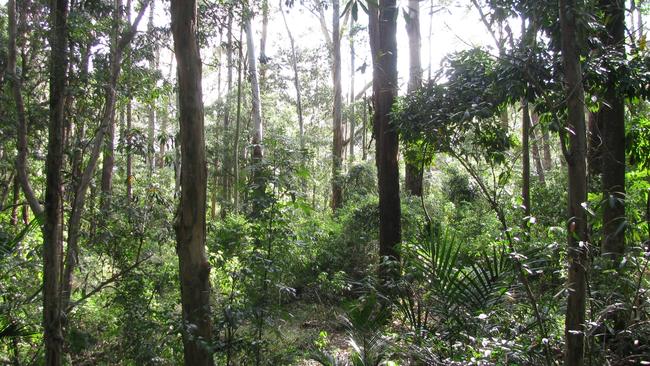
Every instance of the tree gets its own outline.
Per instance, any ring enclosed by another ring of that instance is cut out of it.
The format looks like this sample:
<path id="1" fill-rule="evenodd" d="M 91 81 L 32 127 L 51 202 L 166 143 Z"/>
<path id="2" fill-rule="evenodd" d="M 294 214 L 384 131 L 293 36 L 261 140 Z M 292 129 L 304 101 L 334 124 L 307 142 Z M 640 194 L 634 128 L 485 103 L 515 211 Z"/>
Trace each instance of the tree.
<path id="1" fill-rule="evenodd" d="M 259 204 L 265 190 L 265 183 L 262 175 L 263 149 L 263 133 L 262 110 L 256 56 L 252 25 L 252 14 L 245 14 L 244 26 L 246 34 L 248 70 L 249 78 L 251 86 L 252 104 L 252 117 L 253 127 L 251 143 L 252 145 L 252 185 L 256 193 L 254 198 L 253 213 L 258 214 L 261 206 Z"/>
<path id="2" fill-rule="evenodd" d="M 376 142 L 376 163 L 378 171 L 379 203 L 379 250 L 380 258 L 399 261 L 400 257 L 398 249 L 401 239 L 401 214 L 399 190 L 399 167 L 397 159 L 398 151 L 398 134 L 395 127 L 391 123 L 391 109 L 397 94 L 397 55 L 396 26 L 397 8 L 395 0 L 380 0 L 378 9 L 374 6 L 369 6 L 370 14 L 369 26 L 371 49 L 373 53 L 373 69 L 374 115 L 374 131 Z M 384 282 L 398 275 L 398 272 L 390 272 L 386 266 L 380 266 L 380 277 Z"/>
<path id="3" fill-rule="evenodd" d="M 210 287 L 209 276 L 210 268 L 205 255 L 207 177 L 206 166 L 202 93 L 202 71 L 197 34 L 198 29 L 197 0 L 185 1 L 171 0 L 171 19 L 177 68 L 180 128 L 181 162 L 181 195 L 175 225 L 180 274 L 183 327 L 182 333 L 185 365 L 214 365 L 210 349 L 206 346 L 211 342 L 212 325 L 210 309 Z"/>
<path id="4" fill-rule="evenodd" d="M 607 71 L 607 79 L 603 94 L 603 98 L 597 118 L 602 127 L 601 168 L 603 196 L 603 231 L 602 252 L 613 260 L 617 262 L 624 253 L 625 243 L 625 160 L 625 116 L 624 97 L 617 89 L 622 68 L 612 65 Z M 609 54 L 621 60 L 625 59 L 625 6 L 623 0 L 601 0 L 598 5 L 603 12 L 606 32 L 602 34 L 601 38 Z"/>
<path id="5" fill-rule="evenodd" d="M 331 49 L 332 55 L 332 73 L 334 93 L 333 108 L 333 112 L 332 116 L 333 120 L 332 161 L 332 192 L 331 205 L 333 212 L 341 207 L 343 197 L 342 195 L 341 178 L 343 147 L 342 114 L 342 97 L 341 74 L 341 55 L 340 16 L 340 4 L 339 0 L 333 0 L 332 31 L 332 45 Z"/>
<path id="6" fill-rule="evenodd" d="M 290 44 L 291 52 L 291 59 L 293 74 L 294 87 L 296 91 L 296 108 L 298 116 L 299 128 L 299 135 L 300 147 L 303 153 L 305 148 L 304 133 L 304 125 L 300 81 L 298 71 L 298 63 L 294 38 L 292 34 L 285 15 L 282 4 L 284 0 L 280 0 L 279 7 Z"/>
<path id="7" fill-rule="evenodd" d="M 408 5 L 408 10 L 405 15 L 407 33 L 409 40 L 409 73 L 408 92 L 411 93 L 421 86 L 422 80 L 421 53 L 420 9 L 419 0 L 409 0 Z M 411 195 L 418 196 L 422 196 L 422 174 L 421 167 L 417 160 L 410 158 L 405 158 L 405 185 L 406 189 Z M 418 150 L 417 146 L 407 146 L 405 150 Z"/>
<path id="8" fill-rule="evenodd" d="M 51 48 L 48 150 L 46 161 L 45 219 L 44 227 L 43 276 L 44 280 L 43 291 L 44 333 L 45 345 L 45 364 L 49 366 L 62 365 L 63 340 L 62 320 L 61 283 L 62 258 L 63 246 L 63 229 L 62 225 L 63 213 L 62 201 L 64 129 L 65 119 L 64 115 L 66 84 L 67 58 L 67 27 L 68 5 L 67 0 L 51 0 L 50 5 L 50 22 L 51 26 L 50 41 Z"/>
<path id="9" fill-rule="evenodd" d="M 568 294 L 565 324 L 565 337 L 566 341 L 565 366 L 580 366 L 584 364 L 585 317 L 586 292 L 586 251 L 588 247 L 586 213 L 582 205 L 587 199 L 586 164 L 586 140 L 584 106 L 584 92 L 579 50 L 577 18 L 579 11 L 576 0 L 560 0 L 559 9 L 562 61 L 564 69 L 564 80 L 567 110 L 567 129 L 571 131 L 568 138 L 569 147 L 564 146 L 567 142 L 566 133 L 561 133 L 563 151 L 568 167 L 569 186 L 568 191 L 569 218 L 568 223 Z"/>

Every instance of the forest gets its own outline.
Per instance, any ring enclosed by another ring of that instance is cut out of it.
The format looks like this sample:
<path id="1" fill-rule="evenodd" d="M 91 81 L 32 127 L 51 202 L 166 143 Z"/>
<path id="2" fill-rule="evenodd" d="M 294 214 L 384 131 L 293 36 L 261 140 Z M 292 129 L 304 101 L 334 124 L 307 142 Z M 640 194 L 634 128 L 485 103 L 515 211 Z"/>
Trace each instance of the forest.
<path id="1" fill-rule="evenodd" d="M 329 366 L 468 365 L 650 365 L 650 53 L 647 42 L 650 1 L 631 0 L 0 0 L 0 365 L 318 365 Z"/>

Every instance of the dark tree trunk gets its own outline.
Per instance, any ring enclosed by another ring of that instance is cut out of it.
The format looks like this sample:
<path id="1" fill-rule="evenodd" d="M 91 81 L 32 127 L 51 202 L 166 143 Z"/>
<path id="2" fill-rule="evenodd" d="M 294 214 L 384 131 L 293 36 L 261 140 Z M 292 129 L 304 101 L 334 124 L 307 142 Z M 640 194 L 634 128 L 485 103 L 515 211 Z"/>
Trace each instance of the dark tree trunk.
<path id="1" fill-rule="evenodd" d="M 172 0 L 171 5 L 172 30 L 177 66 L 180 130 L 181 160 L 181 195 L 175 225 L 180 273 L 183 326 L 182 336 L 183 340 L 185 365 L 199 366 L 204 365 L 215 365 L 209 347 L 212 329 L 210 306 L 210 286 L 209 277 L 210 267 L 207 261 L 205 251 L 206 219 L 206 198 L 207 182 L 201 78 L 202 78 L 201 62 L 197 37 L 197 0 L 188 1 Z"/>
<path id="2" fill-rule="evenodd" d="M 587 141 L 587 161 L 588 173 L 592 178 L 600 175 L 602 171 L 602 151 L 603 147 L 602 134 L 602 119 L 599 117 L 599 113 L 588 112 L 587 128 L 588 132 Z"/>
<path id="3" fill-rule="evenodd" d="M 409 40 L 409 73 L 408 92 L 411 93 L 421 86 L 422 78 L 421 55 L 421 37 L 419 16 L 420 18 L 419 0 L 409 0 L 408 5 L 408 11 L 406 15 L 406 28 Z M 422 180 L 423 174 L 420 163 L 416 161 L 411 161 L 405 158 L 405 184 L 407 192 L 415 196 L 422 196 L 423 190 Z"/>
<path id="4" fill-rule="evenodd" d="M 398 139 L 397 131 L 391 125 L 391 117 L 390 112 L 397 93 L 397 53 L 396 30 L 397 7 L 395 0 L 380 0 L 378 17 L 376 10 L 371 10 L 369 27 L 371 46 L 374 54 L 373 73 L 373 86 L 375 110 L 374 121 L 374 130 L 376 141 L 376 161 L 378 172 L 379 200 L 379 250 L 380 258 L 399 261 L 400 257 L 398 249 L 401 239 L 401 231 L 400 220 L 401 214 L 399 190 Z M 396 268 L 390 270 L 388 266 L 381 265 L 379 273 L 381 280 L 384 284 L 400 275 Z"/>
<path id="5" fill-rule="evenodd" d="M 603 102 L 597 117 L 602 123 L 603 144 L 602 149 L 602 186 L 604 199 L 603 208 L 603 233 L 602 252 L 616 261 L 620 260 L 625 248 L 625 137 L 625 116 L 624 97 L 618 93 L 616 87 L 619 78 L 618 74 L 619 70 L 608 70 L 608 78 L 605 88 Z M 625 58 L 625 5 L 623 0 L 601 0 L 599 4 L 604 13 L 607 33 L 602 36 L 603 43 L 607 46 L 614 49 L 621 57 Z"/>
<path id="6" fill-rule="evenodd" d="M 62 195 L 63 169 L 63 154 L 64 113 L 67 59 L 67 25 L 68 5 L 67 0 L 50 0 L 50 24 L 51 28 L 50 41 L 51 48 L 50 71 L 50 85 L 48 151 L 46 162 L 46 189 L 45 198 L 44 249 L 43 253 L 44 261 L 43 273 L 44 279 L 43 300 L 45 355 L 45 364 L 49 366 L 61 365 L 63 346 L 61 287 L 63 240 L 62 222 L 63 218 Z"/>
<path id="7" fill-rule="evenodd" d="M 567 128 L 573 132 L 568 137 L 569 149 L 564 148 L 567 142 L 563 137 L 562 144 L 568 168 L 569 187 L 568 262 L 568 295 L 565 325 L 565 337 L 566 343 L 565 366 L 582 366 L 584 362 L 585 316 L 586 292 L 586 268 L 588 264 L 586 258 L 586 248 L 588 244 L 586 214 L 582 206 L 587 199 L 586 164 L 586 141 L 584 103 L 584 93 L 580 60 L 576 15 L 579 11 L 575 0 L 560 0 L 559 4 L 562 54 L 564 73 L 564 79 L 568 113 Z"/>
<path id="8" fill-rule="evenodd" d="M 332 152 L 332 192 L 331 205 L 333 212 L 341 207 L 343 198 L 341 182 L 342 159 L 343 151 L 342 110 L 341 62 L 340 21 L 340 4 L 339 0 L 333 0 L 332 31 L 332 72 L 334 92 L 333 109 L 333 129 Z"/>

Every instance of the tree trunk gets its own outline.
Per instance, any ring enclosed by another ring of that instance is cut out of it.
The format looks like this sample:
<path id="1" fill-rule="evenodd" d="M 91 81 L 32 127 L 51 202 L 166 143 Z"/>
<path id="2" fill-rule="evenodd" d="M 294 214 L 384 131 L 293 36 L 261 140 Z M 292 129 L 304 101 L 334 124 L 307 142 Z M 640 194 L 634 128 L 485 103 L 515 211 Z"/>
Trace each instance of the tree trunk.
<path id="1" fill-rule="evenodd" d="M 73 274 L 77 264 L 77 259 L 79 250 L 78 245 L 79 236 L 81 231 L 81 223 L 84 211 L 87 192 L 94 174 L 102 148 L 105 136 L 115 119 L 116 91 L 121 69 L 121 63 L 123 51 L 134 37 L 138 25 L 149 2 L 145 2 L 134 22 L 121 38 L 114 43 L 114 47 L 111 51 L 110 76 L 109 84 L 105 88 L 106 97 L 100 125 L 93 143 L 88 163 L 84 169 L 78 186 L 75 193 L 68 225 L 68 243 L 63 274 L 61 297 L 62 311 L 67 312 L 73 288 Z"/>
<path id="2" fill-rule="evenodd" d="M 252 98 L 252 120 L 253 124 L 252 135 L 252 182 L 255 193 L 253 209 L 254 214 L 259 213 L 260 206 L 259 204 L 265 190 L 265 183 L 262 174 L 263 146 L 262 148 L 263 138 L 263 130 L 260 91 L 258 77 L 257 62 L 253 37 L 252 20 L 249 15 L 245 21 L 245 27 L 247 43 L 247 54 L 249 78 L 251 86 Z"/>
<path id="3" fill-rule="evenodd" d="M 586 142 L 584 106 L 584 94 L 580 61 L 576 15 L 579 11 L 575 0 L 559 0 L 562 58 L 564 70 L 564 79 L 568 113 L 567 128 L 574 132 L 569 135 L 568 141 L 570 145 L 569 149 L 564 148 L 565 138 L 562 142 L 563 149 L 568 167 L 569 189 L 568 263 L 568 298 L 566 311 L 565 330 L 566 347 L 565 360 L 565 366 L 582 366 L 584 361 L 585 315 L 586 293 L 586 248 L 588 244 L 586 214 L 582 206 L 587 199 L 586 168 Z"/>
<path id="4" fill-rule="evenodd" d="M 233 153 L 233 165 L 234 169 L 233 180 L 234 202 L 233 202 L 235 214 L 239 211 L 239 180 L 240 176 L 239 163 L 239 144 L 241 125 L 241 115 L 242 93 L 242 75 L 243 47 L 242 43 L 243 39 L 243 28 L 240 27 L 238 58 L 238 66 L 237 97 L 236 120 Z"/>
<path id="5" fill-rule="evenodd" d="M 603 128 L 600 113 L 594 113 L 590 111 L 588 114 L 587 128 L 588 132 L 587 143 L 587 160 L 588 174 L 593 177 L 598 176 L 602 173 L 602 152 L 603 148 L 602 131 Z"/>
<path id="6" fill-rule="evenodd" d="M 544 129 L 542 132 L 542 137 L 543 159 L 543 165 L 545 170 L 548 171 L 552 169 L 553 161 L 552 157 L 551 148 L 550 138 L 548 130 Z"/>
<path id="7" fill-rule="evenodd" d="M 291 58 L 294 80 L 294 85 L 296 92 L 296 107 L 298 116 L 299 128 L 299 135 L 300 147 L 303 153 L 305 149 L 304 132 L 304 124 L 302 106 L 301 91 L 299 75 L 298 73 L 297 58 L 295 47 L 295 41 L 292 34 L 285 15 L 282 4 L 284 0 L 280 0 L 280 10 L 290 43 L 292 60 Z"/>
<path id="8" fill-rule="evenodd" d="M 16 42 L 17 36 L 16 7 L 15 0 L 8 2 L 8 16 L 9 20 L 7 70 L 12 76 L 10 79 L 11 88 L 15 103 L 18 122 L 16 147 L 18 151 L 16 163 L 17 176 L 25 196 L 32 210 L 36 215 L 40 215 L 44 213 L 44 207 L 41 205 L 32 188 L 29 179 L 29 170 L 27 160 L 28 147 L 27 142 L 27 125 L 25 109 L 22 94 L 22 78 L 17 74 L 16 69 L 17 49 Z M 65 61 L 65 50 L 63 50 L 63 66 L 67 67 Z M 62 74 L 65 78 L 65 67 Z M 62 26 L 63 32 L 66 26 Z M 64 15 L 68 14 L 66 9 Z M 51 21 L 55 21 L 54 16 Z M 63 3 L 67 7 L 67 3 Z M 55 9 L 53 4 L 52 9 Z"/>
<path id="9" fill-rule="evenodd" d="M 598 118 L 602 123 L 603 144 L 602 149 L 602 167 L 603 211 L 603 232 L 602 253 L 608 256 L 617 263 L 624 253 L 625 245 L 625 157 L 625 116 L 624 97 L 617 92 L 618 79 L 617 70 L 608 70 L 608 78 L 605 88 L 603 102 L 598 113 Z M 606 21 L 606 33 L 602 37 L 602 41 L 606 46 L 615 49 L 624 59 L 625 55 L 625 5 L 623 0 L 600 0 L 599 7 L 603 10 Z"/>
<path id="10" fill-rule="evenodd" d="M 112 190 L 113 170 L 115 161 L 114 154 L 115 122 L 115 112 L 113 112 L 108 122 L 104 149 L 103 153 L 102 170 L 101 183 L 100 208 L 103 213 L 107 213 L 110 209 Z M 119 36 L 121 17 L 122 0 L 114 0 L 112 39 L 112 64 L 117 60 L 117 44 L 119 41 Z"/>
<path id="11" fill-rule="evenodd" d="M 535 165 L 536 169 L 536 173 L 541 184 L 545 186 L 545 172 L 543 167 L 542 162 L 539 145 L 540 141 L 538 137 L 540 133 L 539 128 L 541 127 L 535 119 L 535 114 L 533 111 L 531 121 L 531 129 L 532 145 L 531 143 L 533 158 Z"/>
<path id="12" fill-rule="evenodd" d="M 233 36 L 232 32 L 233 20 L 233 15 L 229 14 L 228 18 L 227 33 L 226 60 L 227 73 L 225 105 L 223 118 L 224 134 L 227 137 L 224 140 L 224 153 L 222 167 L 222 172 L 224 192 L 224 197 L 221 212 L 222 217 L 225 217 L 231 203 L 233 191 L 232 165 L 230 143 L 230 105 L 233 76 Z"/>
<path id="13" fill-rule="evenodd" d="M 183 329 L 182 333 L 185 365 L 215 365 L 209 348 L 212 329 L 210 307 L 210 287 L 209 276 L 210 268 L 205 255 L 207 177 L 205 152 L 203 108 L 201 80 L 202 76 L 201 63 L 197 38 L 197 0 L 187 1 L 171 0 L 171 20 L 177 66 L 179 105 L 181 158 L 181 195 L 175 225 L 180 274 L 183 321 Z"/>
<path id="14" fill-rule="evenodd" d="M 332 155 L 332 190 L 331 207 L 334 212 L 342 206 L 342 196 L 341 177 L 343 146 L 342 121 L 342 113 L 341 109 L 342 105 L 341 66 L 341 47 L 340 26 L 339 22 L 340 16 L 340 0 L 333 0 L 332 31 L 332 71 L 334 95 L 333 104 L 333 132 Z"/>
<path id="15" fill-rule="evenodd" d="M 350 114 L 350 119 L 349 126 L 350 124 L 349 145 L 349 160 L 352 165 L 355 159 L 355 132 L 356 126 L 355 103 L 355 72 L 356 74 L 355 65 L 355 50 L 354 37 L 355 33 L 354 26 L 354 17 L 350 17 L 349 41 L 350 43 Z"/>
<path id="16" fill-rule="evenodd" d="M 62 227 L 63 213 L 62 201 L 63 165 L 63 149 L 64 113 L 67 61 L 67 25 L 68 5 L 67 0 L 50 0 L 50 24 L 51 28 L 50 41 L 51 49 L 50 72 L 50 84 L 48 150 L 46 161 L 46 179 L 44 236 L 43 299 L 45 358 L 45 364 L 49 366 L 61 365 L 64 340 L 62 326 L 61 278 L 63 243 L 63 231 Z"/>
<path id="17" fill-rule="evenodd" d="M 376 142 L 376 161 L 378 172 L 379 200 L 379 254 L 381 259 L 400 260 L 398 249 L 401 239 L 401 227 L 400 222 L 401 212 L 399 190 L 398 134 L 391 125 L 391 109 L 397 93 L 397 56 L 396 25 L 397 11 L 396 0 L 380 0 L 378 17 L 374 6 L 369 6 L 371 10 L 369 25 L 371 48 L 374 52 L 373 75 L 373 87 L 375 104 L 374 127 Z M 390 279 L 394 279 L 399 275 L 399 271 L 390 266 L 380 265 L 379 270 L 380 279 L 384 286 Z"/>
<path id="18" fill-rule="evenodd" d="M 409 73 L 408 92 L 411 93 L 421 86 L 422 80 L 421 53 L 420 13 L 419 4 L 419 0 L 409 0 L 408 5 L 408 10 L 405 16 L 406 20 L 406 29 L 409 40 Z M 420 163 L 405 158 L 405 184 L 407 192 L 415 196 L 422 196 L 423 191 L 422 180 L 423 176 Z"/>
<path id="19" fill-rule="evenodd" d="M 524 97 L 522 100 L 522 204 L 524 207 L 524 215 L 527 219 L 531 214 L 530 187 L 530 150 L 529 146 L 530 134 L 530 123 L 531 125 L 528 102 Z M 528 225 L 527 220 L 524 220 L 524 225 L 527 229 Z"/>
<path id="20" fill-rule="evenodd" d="M 155 135 L 156 113 L 156 101 L 152 98 L 148 104 L 148 117 L 147 140 L 147 164 L 150 178 L 152 175 L 156 166 L 155 161 Z M 148 25 L 148 32 L 151 33 L 153 29 L 154 7 L 155 2 L 153 2 L 150 9 Z M 154 50 L 154 59 L 150 61 L 149 66 L 151 70 L 157 70 L 158 66 L 158 50 Z"/>
<path id="21" fill-rule="evenodd" d="M 263 91 L 266 84 L 266 63 L 267 65 L 266 46 L 268 33 L 269 11 L 269 5 L 268 0 L 262 0 L 261 8 L 262 12 L 262 32 L 260 40 L 260 47 L 259 58 L 260 66 L 259 68 L 260 78 L 259 82 Z"/>
<path id="22" fill-rule="evenodd" d="M 130 94 L 128 96 L 126 118 L 126 177 L 127 202 L 130 203 L 133 199 L 132 184 L 133 180 L 132 163 L 132 110 L 132 98 Z"/>

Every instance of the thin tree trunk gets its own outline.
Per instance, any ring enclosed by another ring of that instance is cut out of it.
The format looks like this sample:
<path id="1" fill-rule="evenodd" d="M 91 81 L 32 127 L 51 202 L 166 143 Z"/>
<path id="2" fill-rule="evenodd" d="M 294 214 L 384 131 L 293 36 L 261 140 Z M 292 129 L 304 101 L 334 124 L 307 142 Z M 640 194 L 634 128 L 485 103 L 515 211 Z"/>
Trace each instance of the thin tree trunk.
<path id="1" fill-rule="evenodd" d="M 115 123 L 115 112 L 113 112 L 108 122 L 105 142 L 103 154 L 101 182 L 100 208 L 103 213 L 107 213 L 110 209 L 112 190 L 113 170 L 115 162 L 114 153 Z M 117 44 L 119 40 L 119 35 L 121 16 L 122 0 L 115 0 L 113 13 L 112 46 L 113 50 L 112 57 L 116 57 Z M 115 58 L 112 62 L 116 62 Z"/>
<path id="2" fill-rule="evenodd" d="M 20 185 L 18 176 L 16 175 L 14 178 L 13 190 L 12 205 L 12 210 L 10 222 L 12 226 L 16 226 L 18 222 L 18 211 L 20 199 Z M 10 5 L 12 3 L 7 3 Z"/>
<path id="3" fill-rule="evenodd" d="M 62 201 L 63 167 L 63 145 L 65 91 L 67 63 L 67 25 L 68 5 L 67 0 L 51 0 L 50 5 L 51 10 L 50 17 L 51 31 L 50 40 L 51 50 L 50 73 L 50 86 L 48 148 L 46 164 L 45 220 L 44 225 L 43 276 L 44 280 L 43 295 L 44 330 L 45 352 L 45 364 L 49 366 L 61 365 L 64 339 L 62 325 L 61 278 L 63 243 L 63 231 L 62 227 L 63 213 Z"/>
<path id="4" fill-rule="evenodd" d="M 580 61 L 576 15 L 579 11 L 575 0 L 559 0 L 561 41 L 565 88 L 568 112 L 568 127 L 572 132 L 569 136 L 568 141 L 570 145 L 568 149 L 564 145 L 566 141 L 563 138 L 562 145 L 568 167 L 569 189 L 568 262 L 568 295 L 565 325 L 565 337 L 566 343 L 565 366 L 582 366 L 584 362 L 585 316 L 586 296 L 586 249 L 588 244 L 586 214 L 582 206 L 587 199 L 586 168 L 586 142 L 584 106 L 584 94 Z"/>
<path id="5" fill-rule="evenodd" d="M 109 84 L 105 87 L 106 99 L 99 129 L 93 143 L 88 163 L 84 169 L 76 191 L 68 224 L 68 243 L 62 282 L 62 310 L 67 313 L 73 288 L 73 273 L 78 261 L 78 244 L 87 193 L 95 171 L 102 148 L 105 136 L 115 117 L 116 89 L 120 74 L 122 55 L 124 50 L 134 37 L 138 25 L 149 2 L 145 2 L 134 22 L 130 27 L 114 45 L 111 55 Z"/>
<path id="6" fill-rule="evenodd" d="M 363 103 L 363 124 L 362 133 L 363 131 L 362 138 L 362 160 L 365 161 L 367 160 L 368 147 L 367 146 L 367 140 L 368 118 L 369 115 L 368 110 L 370 108 L 368 98 L 364 96 Z"/>
<path id="7" fill-rule="evenodd" d="M 543 158 L 542 162 L 543 162 L 544 171 L 548 171 L 553 168 L 552 164 L 553 164 L 551 149 L 551 145 L 549 133 L 547 129 L 542 129 L 542 140 Z M 535 112 L 532 117 L 534 125 L 535 124 L 539 123 L 539 117 Z"/>
<path id="8" fill-rule="evenodd" d="M 11 88 L 15 102 L 18 122 L 17 141 L 16 143 L 18 152 L 16 163 L 17 176 L 25 196 L 33 212 L 37 215 L 42 215 L 44 210 L 32 188 L 29 179 L 29 169 L 27 161 L 28 146 L 27 143 L 27 125 L 25 109 L 22 94 L 22 78 L 17 74 L 16 69 L 17 48 L 16 43 L 17 36 L 16 7 L 15 0 L 13 0 L 7 3 L 8 9 L 9 27 L 7 70 L 12 76 L 10 79 Z M 67 7 L 67 2 L 63 4 Z M 63 73 L 65 76 L 65 68 Z M 63 65 L 67 67 L 65 63 Z"/>
<path id="9" fill-rule="evenodd" d="M 332 191 L 331 206 L 334 212 L 342 206 L 342 196 L 341 177 L 343 146 L 342 123 L 342 94 L 341 79 L 340 26 L 339 22 L 340 16 L 340 4 L 339 0 L 333 0 L 332 31 L 332 72 L 334 93 L 333 106 L 333 131 L 332 154 Z"/>
<path id="10" fill-rule="evenodd" d="M 531 125 L 528 101 L 524 97 L 522 100 L 522 203 L 524 207 L 524 217 L 530 217 L 531 213 L 530 186 L 530 150 L 529 146 L 530 134 L 530 125 Z M 526 219 L 523 226 L 528 227 Z"/>
<path id="11" fill-rule="evenodd" d="M 148 104 L 148 117 L 147 140 L 147 164 L 149 172 L 149 176 L 151 177 L 155 169 L 155 159 L 156 155 L 155 150 L 155 135 L 156 113 L 156 101 L 152 98 Z M 154 6 L 155 2 L 151 4 L 148 23 L 148 32 L 151 33 L 153 29 L 153 22 L 155 6 Z M 158 50 L 154 50 L 154 59 L 150 61 L 149 66 L 151 70 L 156 70 L 158 67 Z"/>
<path id="12" fill-rule="evenodd" d="M 617 264 L 625 250 L 625 170 L 625 109 L 624 98 L 617 90 L 618 80 L 618 69 L 608 70 L 608 79 L 605 86 L 604 99 L 597 117 L 602 123 L 602 135 L 603 139 L 602 154 L 602 167 L 603 211 L 603 235 L 602 250 L 603 254 L 609 256 Z M 603 10 L 607 32 L 602 37 L 602 41 L 606 46 L 615 49 L 624 59 L 625 55 L 625 6 L 623 0 L 600 0 L 599 7 Z"/>
<path id="13" fill-rule="evenodd" d="M 282 4 L 284 0 L 280 0 L 279 5 L 286 31 L 290 42 L 292 62 L 292 66 L 294 79 L 294 85 L 296 92 L 296 107 L 298 116 L 299 128 L 299 138 L 301 151 L 305 151 L 304 130 L 304 124 L 302 106 L 301 91 L 299 75 L 298 73 L 297 58 L 295 47 L 295 41 L 292 34 L 285 15 Z"/>
<path id="14" fill-rule="evenodd" d="M 350 17 L 349 41 L 350 43 L 350 114 L 350 119 L 349 126 L 350 124 L 349 145 L 349 159 L 350 163 L 353 163 L 355 159 L 355 133 L 356 125 L 355 102 L 354 95 L 355 97 L 355 72 L 356 74 L 355 65 L 355 50 L 354 37 L 355 33 L 354 28 L 354 17 Z"/>
<path id="15" fill-rule="evenodd" d="M 266 65 L 267 61 L 266 50 L 266 46 L 268 34 L 269 10 L 269 5 L 268 0 L 262 0 L 261 8 L 262 12 L 262 32 L 260 40 L 260 48 L 259 57 L 260 65 L 259 70 L 260 78 L 259 83 L 264 91 L 266 83 Z"/>
<path id="16" fill-rule="evenodd" d="M 397 94 L 397 53 L 396 30 L 397 7 L 395 0 L 380 0 L 378 17 L 376 10 L 371 11 L 369 27 L 370 32 L 371 48 L 375 51 L 373 67 L 373 86 L 375 106 L 374 128 L 376 141 L 376 161 L 378 172 L 379 200 L 379 254 L 381 259 L 389 259 L 399 262 L 400 257 L 398 246 L 401 240 L 401 212 L 399 190 L 398 134 L 391 126 L 391 109 Z M 384 287 L 388 281 L 399 276 L 399 271 L 393 266 L 380 265 L 379 270 L 380 279 Z M 376 8 L 369 5 L 370 9 Z"/>
<path id="17" fill-rule="evenodd" d="M 536 173 L 541 184 L 545 186 L 545 172 L 542 163 L 539 146 L 540 142 L 539 137 L 538 139 L 540 124 L 536 123 L 534 119 L 535 115 L 533 111 L 531 120 L 532 124 L 531 128 L 532 146 L 533 161 L 535 161 Z"/>
<path id="18" fill-rule="evenodd" d="M 234 178 L 234 210 L 237 214 L 239 210 L 239 183 L 240 179 L 239 160 L 240 153 L 239 152 L 239 145 L 241 126 L 242 87 L 242 73 L 243 67 L 242 63 L 243 59 L 243 30 L 240 26 L 238 58 L 238 66 L 237 97 L 236 120 L 235 134 L 233 152 Z"/>
<path id="19" fill-rule="evenodd" d="M 212 326 L 210 308 L 210 286 L 209 277 L 210 267 L 207 261 L 205 252 L 207 175 L 206 168 L 203 109 L 201 80 L 202 76 L 201 62 L 197 37 L 197 0 L 188 1 L 172 0 L 171 4 L 172 32 L 177 63 L 181 157 L 181 196 L 175 225 L 181 287 L 181 298 L 183 318 L 183 329 L 182 333 L 185 365 L 215 365 L 210 349 Z"/>
<path id="20" fill-rule="evenodd" d="M 408 5 L 408 10 L 405 16 L 407 33 L 409 40 L 409 73 L 408 92 L 411 93 L 418 89 L 421 85 L 422 81 L 421 52 L 420 11 L 419 0 L 409 0 Z M 413 161 L 405 158 L 405 183 L 406 189 L 410 194 L 418 197 L 422 196 L 422 183 L 423 173 L 421 168 L 421 164 L 417 161 Z"/>
<path id="21" fill-rule="evenodd" d="M 127 198 L 127 202 L 132 202 L 133 198 L 132 181 L 133 183 L 132 160 L 132 98 L 129 92 L 127 104 L 126 121 L 126 184 Z"/>
<path id="22" fill-rule="evenodd" d="M 229 14 L 228 18 L 227 33 L 226 60 L 227 66 L 227 81 L 224 113 L 223 120 L 224 128 L 223 135 L 227 137 L 224 140 L 224 155 L 222 165 L 222 172 L 224 191 L 224 198 L 221 210 L 222 217 L 226 215 L 232 200 L 233 190 L 232 165 L 230 143 L 230 105 L 233 77 L 233 36 L 232 32 L 233 20 L 233 15 Z"/>

